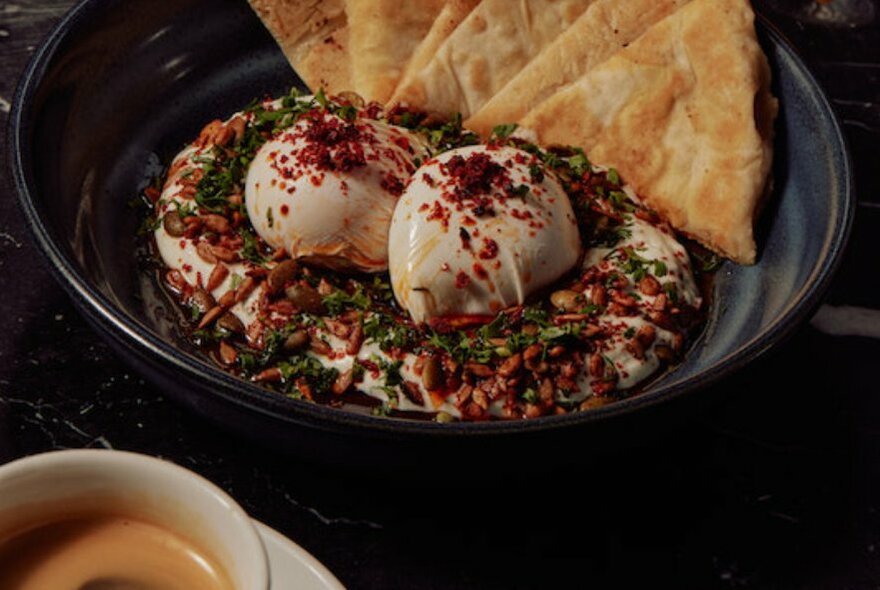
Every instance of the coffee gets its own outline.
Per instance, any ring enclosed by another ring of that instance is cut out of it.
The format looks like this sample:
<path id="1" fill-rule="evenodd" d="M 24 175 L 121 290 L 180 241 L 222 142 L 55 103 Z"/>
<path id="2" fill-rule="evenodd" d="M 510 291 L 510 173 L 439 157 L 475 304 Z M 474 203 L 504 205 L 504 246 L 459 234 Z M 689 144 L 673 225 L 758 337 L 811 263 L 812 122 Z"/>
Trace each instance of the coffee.
<path id="1" fill-rule="evenodd" d="M 164 528 L 136 518 L 102 514 L 86 514 L 55 520 L 8 536 L 0 542 L 0 587 L 4 590 L 79 590 L 90 587 L 135 589 L 142 590 L 235 590 L 223 568 L 212 558 L 181 536 Z"/>

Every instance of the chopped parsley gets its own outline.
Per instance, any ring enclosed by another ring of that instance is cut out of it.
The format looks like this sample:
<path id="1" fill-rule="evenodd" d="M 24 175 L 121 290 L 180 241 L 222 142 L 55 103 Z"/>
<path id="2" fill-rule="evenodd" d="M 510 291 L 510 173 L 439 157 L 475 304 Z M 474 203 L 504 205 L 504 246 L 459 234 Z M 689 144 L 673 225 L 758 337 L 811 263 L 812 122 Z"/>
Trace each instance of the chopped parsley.
<path id="1" fill-rule="evenodd" d="M 590 238 L 589 246 L 607 248 L 616 248 L 622 242 L 632 237 L 632 231 L 629 226 L 623 225 L 607 225 L 603 227 L 597 227 Z"/>
<path id="2" fill-rule="evenodd" d="M 537 392 L 534 388 L 528 387 L 530 388 L 526 388 L 520 396 L 522 400 L 529 404 L 533 405 L 538 404 L 540 400 Z"/>
<path id="3" fill-rule="evenodd" d="M 579 148 L 574 149 L 575 154 L 566 160 L 568 166 L 574 175 L 579 177 L 591 172 L 592 168 L 591 164 L 584 151 Z"/>
<path id="4" fill-rule="evenodd" d="M 241 257 L 259 266 L 264 266 L 268 261 L 268 256 L 264 254 L 263 249 L 260 244 L 260 240 L 252 230 L 243 227 L 239 229 L 239 235 L 243 241 L 243 245 L 240 251 Z"/>
<path id="5" fill-rule="evenodd" d="M 695 267 L 698 272 L 705 273 L 710 273 L 718 270 L 724 261 L 721 257 L 710 251 L 700 248 L 693 248 L 691 251 L 691 256 L 695 262 Z"/>
<path id="6" fill-rule="evenodd" d="M 319 393 L 325 394 L 330 392 L 333 385 L 339 374 L 338 369 L 325 367 L 321 361 L 313 357 L 305 355 L 299 355 L 277 364 L 286 383 L 290 384 L 298 378 L 302 377 L 306 378 L 311 386 Z M 294 390 L 288 388 L 289 393 Z"/>
<path id="7" fill-rule="evenodd" d="M 203 175 L 196 188 L 195 201 L 199 208 L 214 213 L 223 214 L 228 203 L 228 197 L 232 194 L 240 191 L 240 183 L 244 180 L 245 172 L 242 167 L 233 165 L 236 159 L 227 160 L 224 149 L 215 146 L 212 151 L 215 157 L 201 159 Z"/>
<path id="8" fill-rule="evenodd" d="M 523 199 L 529 195 L 530 189 L 528 185 L 524 184 L 514 186 L 512 184 L 508 191 L 511 197 Z"/>
<path id="9" fill-rule="evenodd" d="M 369 341 L 375 342 L 382 351 L 386 352 L 393 348 L 406 349 L 415 347 L 419 342 L 420 338 L 419 333 L 415 328 L 398 322 L 391 316 L 380 313 L 372 313 L 363 321 L 364 336 Z"/>
<path id="10" fill-rule="evenodd" d="M 400 116 L 399 124 L 427 138 L 432 155 L 436 155 L 456 148 L 479 144 L 480 140 L 477 134 L 463 129 L 461 114 L 456 115 L 441 125 L 433 124 L 424 126 L 425 116 L 421 114 L 404 111 Z"/>
<path id="11" fill-rule="evenodd" d="M 604 257 L 609 260 L 616 259 L 620 263 L 620 267 L 623 272 L 631 276 L 635 281 L 639 281 L 646 277 L 649 273 L 659 277 L 666 276 L 668 270 L 666 264 L 660 260 L 652 260 L 644 257 L 637 253 L 636 249 L 630 246 L 616 249 Z"/>
<path id="12" fill-rule="evenodd" d="M 370 306 L 370 299 L 366 294 L 362 286 L 358 284 L 354 292 L 350 294 L 343 290 L 339 289 L 327 296 L 323 297 L 323 303 L 330 315 L 338 315 L 344 311 L 350 309 L 367 310 Z"/>
<path id="13" fill-rule="evenodd" d="M 540 166 L 534 164 L 529 166 L 530 178 L 533 182 L 537 184 L 543 182 L 545 178 L 545 174 L 543 170 Z"/>
<path id="14" fill-rule="evenodd" d="M 499 125 L 494 127 L 491 133 L 490 141 L 495 140 L 502 140 L 506 139 L 512 135 L 517 129 L 518 125 L 514 123 L 509 124 L 505 124 Z"/>
<path id="15" fill-rule="evenodd" d="M 388 360 L 377 355 L 372 355 L 371 360 L 377 364 L 384 375 L 385 387 L 395 387 L 402 384 L 404 380 L 400 372 L 403 364 L 403 360 Z"/>

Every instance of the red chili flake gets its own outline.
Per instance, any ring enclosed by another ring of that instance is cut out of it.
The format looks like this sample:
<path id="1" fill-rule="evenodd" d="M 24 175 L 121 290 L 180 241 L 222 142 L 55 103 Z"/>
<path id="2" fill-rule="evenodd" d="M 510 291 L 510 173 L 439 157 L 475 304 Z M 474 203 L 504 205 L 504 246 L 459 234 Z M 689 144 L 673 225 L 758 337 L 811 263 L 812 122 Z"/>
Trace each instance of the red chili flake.
<path id="1" fill-rule="evenodd" d="M 411 145 L 408 139 L 402 136 L 397 136 L 396 133 L 392 140 L 397 146 L 404 150 L 409 151 L 411 150 Z"/>
<path id="2" fill-rule="evenodd" d="M 380 367 L 374 362 L 368 359 L 358 359 L 357 363 L 361 365 L 365 370 L 369 371 L 375 378 L 379 375 L 381 371 Z"/>
<path id="3" fill-rule="evenodd" d="M 435 201 L 430 213 L 426 218 L 427 221 L 439 221 L 443 227 L 448 229 L 450 216 L 451 215 L 449 209 L 443 206 L 439 201 Z"/>
<path id="4" fill-rule="evenodd" d="M 498 243 L 491 239 L 487 238 L 483 240 L 483 246 L 480 251 L 478 255 L 480 259 L 486 260 L 490 260 L 495 258 L 498 254 L 499 250 Z"/>
<path id="5" fill-rule="evenodd" d="M 476 216 L 481 217 L 486 215 L 491 216 L 495 216 L 495 211 L 492 204 L 491 200 L 487 198 L 480 198 L 476 200 L 476 205 L 472 209 L 472 211 Z"/>
<path id="6" fill-rule="evenodd" d="M 423 203 L 418 209 L 419 212 L 425 212 L 429 210 L 431 208 L 430 207 L 427 203 Z"/>
<path id="7" fill-rule="evenodd" d="M 372 102 L 367 105 L 366 109 L 362 112 L 362 116 L 366 118 L 376 120 L 380 118 L 382 114 L 383 110 L 383 106 L 377 102 Z"/>
<path id="8" fill-rule="evenodd" d="M 382 188 L 392 195 L 400 197 L 404 189 L 404 183 L 392 171 L 388 171 L 382 179 L 380 184 Z"/>
<path id="9" fill-rule="evenodd" d="M 449 333 L 458 330 L 464 330 L 489 324 L 495 317 L 494 315 L 482 314 L 468 314 L 464 315 L 456 315 L 437 317 L 428 320 L 428 325 L 434 330 L 439 333 Z"/>
<path id="10" fill-rule="evenodd" d="M 463 271 L 460 271 L 456 274 L 455 283 L 456 288 L 462 289 L 467 287 L 471 284 L 471 279 L 469 275 Z"/>
<path id="11" fill-rule="evenodd" d="M 285 204 L 282 204 L 280 208 L 280 214 L 283 216 L 287 216 L 289 213 L 289 206 Z"/>
<path id="12" fill-rule="evenodd" d="M 407 168 L 407 160 L 400 157 L 399 151 L 389 147 L 379 150 L 379 154 L 381 158 L 397 166 L 399 168 Z"/>
<path id="13" fill-rule="evenodd" d="M 523 211 L 519 209 L 515 208 L 510 208 L 510 215 L 516 219 L 521 220 L 527 220 L 533 218 L 533 214 L 529 211 Z"/>
<path id="14" fill-rule="evenodd" d="M 303 126 L 298 126 L 283 138 L 291 144 L 303 137 L 307 144 L 294 154 L 298 164 L 312 167 L 321 170 L 346 172 L 366 165 L 366 159 L 363 148 L 366 139 L 363 132 L 356 125 L 326 114 L 320 110 L 316 109 L 305 115 L 301 120 L 307 123 Z"/>
<path id="15" fill-rule="evenodd" d="M 150 201 L 150 202 L 155 204 L 161 196 L 161 191 L 156 187 L 150 187 L 144 189 L 144 194 Z"/>
<path id="16" fill-rule="evenodd" d="M 483 266 L 478 263 L 474 263 L 472 268 L 475 274 L 479 279 L 483 280 L 487 280 L 489 275 Z"/>
<path id="17" fill-rule="evenodd" d="M 488 194 L 496 187 L 501 187 L 509 185 L 509 176 L 506 170 L 485 153 L 474 153 L 466 158 L 459 155 L 454 156 L 441 166 L 441 170 L 447 175 L 455 179 L 456 183 L 455 195 L 460 199 L 473 197 Z"/>
<path id="18" fill-rule="evenodd" d="M 471 234 L 463 227 L 459 227 L 459 235 L 462 244 L 462 248 L 466 250 L 471 250 Z"/>
<path id="19" fill-rule="evenodd" d="M 182 267 L 185 272 L 188 273 L 192 272 L 193 268 L 192 265 L 188 264 L 184 264 L 183 267 Z"/>
<path id="20" fill-rule="evenodd" d="M 426 185 L 427 185 L 431 188 L 435 188 L 436 184 L 435 180 L 434 179 L 431 175 L 426 172 L 422 174 L 422 178 Z"/>
<path id="21" fill-rule="evenodd" d="M 288 317 L 293 315 L 296 309 L 291 301 L 283 299 L 267 305 L 266 309 L 271 312 L 277 313 Z"/>

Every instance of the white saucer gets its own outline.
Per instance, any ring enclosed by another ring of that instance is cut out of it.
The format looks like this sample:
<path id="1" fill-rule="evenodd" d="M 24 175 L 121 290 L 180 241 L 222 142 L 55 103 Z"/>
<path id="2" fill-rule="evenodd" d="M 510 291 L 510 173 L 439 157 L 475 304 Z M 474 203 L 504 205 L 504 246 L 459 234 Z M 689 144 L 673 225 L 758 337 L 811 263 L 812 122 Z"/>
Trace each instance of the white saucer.
<path id="1" fill-rule="evenodd" d="M 271 590 L 344 590 L 343 586 L 330 571 L 305 550 L 278 532 L 258 521 L 254 521 L 258 532 L 263 540 L 269 558 L 271 577 Z"/>

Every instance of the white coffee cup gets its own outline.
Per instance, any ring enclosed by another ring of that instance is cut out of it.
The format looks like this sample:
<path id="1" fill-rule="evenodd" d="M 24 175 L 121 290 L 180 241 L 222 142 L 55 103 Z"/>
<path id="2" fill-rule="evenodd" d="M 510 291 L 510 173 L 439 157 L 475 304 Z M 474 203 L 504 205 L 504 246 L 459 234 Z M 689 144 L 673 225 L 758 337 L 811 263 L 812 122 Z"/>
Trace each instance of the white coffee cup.
<path id="1" fill-rule="evenodd" d="M 43 521 L 55 518 L 51 511 L 84 510 L 99 511 L 109 505 L 184 537 L 209 554 L 220 563 L 236 590 L 269 590 L 269 571 L 266 551 L 250 518 L 232 498 L 205 478 L 172 463 L 147 456 L 127 452 L 103 450 L 72 450 L 45 453 L 20 459 L 0 467 L 0 531 L 28 525 L 37 513 Z"/>

